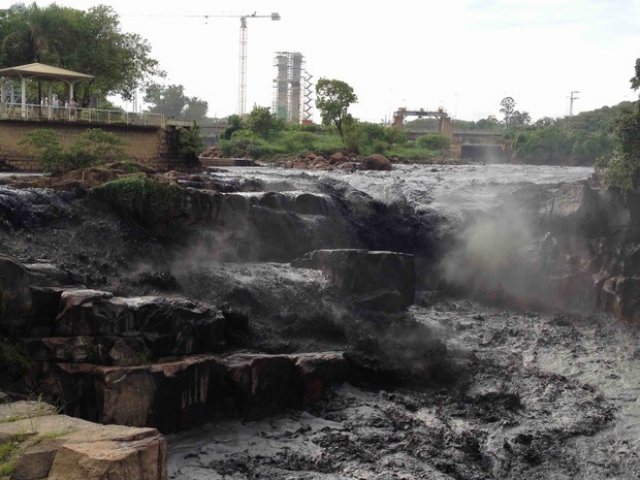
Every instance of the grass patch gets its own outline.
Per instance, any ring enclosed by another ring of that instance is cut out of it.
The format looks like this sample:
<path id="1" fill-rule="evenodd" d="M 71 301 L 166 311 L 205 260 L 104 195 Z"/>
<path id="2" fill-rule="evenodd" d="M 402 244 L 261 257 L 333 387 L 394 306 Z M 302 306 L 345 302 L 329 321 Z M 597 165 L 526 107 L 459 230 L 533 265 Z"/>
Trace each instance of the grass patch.
<path id="1" fill-rule="evenodd" d="M 402 145 L 394 146 L 387 150 L 386 155 L 390 157 L 394 157 L 403 160 L 410 160 L 419 163 L 431 163 L 437 159 L 442 158 L 442 152 L 438 150 L 434 150 L 416 145 L 408 142 L 406 145 Z"/>
<path id="2" fill-rule="evenodd" d="M 0 443 L 0 479 L 10 478 L 15 471 L 17 462 L 17 457 L 23 446 L 23 443 L 32 435 L 26 434 L 20 434 L 5 442 Z"/>
<path id="3" fill-rule="evenodd" d="M 93 194 L 99 199 L 106 202 L 126 215 L 134 218 L 144 224 L 153 225 L 159 222 L 175 216 L 179 212 L 180 198 L 180 189 L 177 185 L 164 182 L 157 179 L 140 175 L 133 175 L 106 183 L 94 189 Z"/>

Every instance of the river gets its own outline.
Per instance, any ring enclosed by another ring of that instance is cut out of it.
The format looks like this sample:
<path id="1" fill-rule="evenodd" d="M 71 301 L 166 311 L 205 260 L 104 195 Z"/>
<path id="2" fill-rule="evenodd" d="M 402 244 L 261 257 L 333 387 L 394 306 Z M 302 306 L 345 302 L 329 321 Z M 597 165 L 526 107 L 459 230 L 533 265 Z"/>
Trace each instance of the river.
<path id="1" fill-rule="evenodd" d="M 435 292 L 420 291 L 407 317 L 427 327 L 433 336 L 444 342 L 460 377 L 452 388 L 367 389 L 344 385 L 325 401 L 302 412 L 293 411 L 255 422 L 224 420 L 169 437 L 169 477 L 173 479 L 307 479 L 312 480 L 365 479 L 635 479 L 640 477 L 640 403 L 638 399 L 640 380 L 640 339 L 637 329 L 596 312 L 515 310 Z M 466 219 L 501 208 L 513 192 L 530 184 L 545 185 L 586 180 L 593 169 L 539 166 L 469 165 L 465 166 L 400 166 L 392 172 L 359 172 L 350 174 L 259 168 L 237 168 L 211 173 L 222 180 L 261 182 L 261 189 L 277 191 L 320 191 L 322 181 L 343 182 L 385 203 L 405 202 L 418 211 L 434 211 L 447 218 Z M 264 265 L 260 275 L 268 276 L 270 270 L 300 283 L 300 272 L 287 273 L 289 266 Z"/>

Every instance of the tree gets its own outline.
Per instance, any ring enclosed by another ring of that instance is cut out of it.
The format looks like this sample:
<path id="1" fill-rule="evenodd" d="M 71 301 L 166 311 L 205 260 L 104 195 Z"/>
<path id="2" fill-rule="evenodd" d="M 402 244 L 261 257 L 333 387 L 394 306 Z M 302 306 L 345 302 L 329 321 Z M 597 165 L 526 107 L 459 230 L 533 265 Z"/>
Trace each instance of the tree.
<path id="1" fill-rule="evenodd" d="M 358 99 L 351 86 L 341 80 L 321 78 L 316 85 L 316 106 L 320 111 L 324 125 L 333 123 L 336 127 L 342 139 L 344 140 L 344 128 L 345 120 L 349 119 L 348 109 L 351 104 L 356 103 Z"/>
<path id="2" fill-rule="evenodd" d="M 272 114 L 269 107 L 263 107 L 255 106 L 250 113 L 246 121 L 246 124 L 249 129 L 258 135 L 265 137 L 269 136 L 273 132 L 281 128 L 284 125 L 277 119 L 275 114 Z"/>
<path id="3" fill-rule="evenodd" d="M 223 131 L 221 135 L 222 139 L 226 140 L 230 140 L 234 132 L 238 131 L 243 129 L 243 119 L 239 115 L 233 114 L 227 118 L 228 127 Z"/>
<path id="4" fill-rule="evenodd" d="M 100 5 L 84 11 L 53 4 L 42 9 L 34 3 L 28 6 L 17 4 L 7 9 L 0 25 L 0 66 L 4 67 L 37 62 L 45 63 L 94 75 L 93 80 L 79 83 L 76 95 L 82 105 L 88 104 L 91 97 L 105 98 L 111 94 L 119 94 L 128 99 L 132 97 L 135 90 L 142 85 L 146 77 L 161 74 L 157 61 L 150 57 L 151 45 L 137 34 L 121 32 L 119 17 L 110 6 Z"/>
<path id="5" fill-rule="evenodd" d="M 476 122 L 476 128 L 481 130 L 485 130 L 495 129 L 499 126 L 499 122 L 497 118 L 492 115 L 488 115 L 485 119 L 481 119 Z"/>
<path id="6" fill-rule="evenodd" d="M 509 126 L 514 127 L 523 127 L 529 125 L 531 122 L 531 118 L 528 112 L 521 112 L 515 109 L 511 115 L 509 123 Z"/>
<path id="7" fill-rule="evenodd" d="M 185 95 L 183 85 L 175 85 L 163 86 L 156 83 L 151 83 L 146 86 L 144 101 L 152 105 L 148 111 L 152 113 L 161 113 L 171 118 L 179 120 L 201 122 L 205 117 L 207 112 L 208 106 L 207 102 L 196 97 L 189 97 Z"/>
<path id="8" fill-rule="evenodd" d="M 504 122 L 506 127 L 509 128 L 511 118 L 515 109 L 515 104 L 516 106 L 515 100 L 511 97 L 506 97 L 501 100 L 500 105 L 501 106 L 500 111 L 504 117 Z"/>
<path id="9" fill-rule="evenodd" d="M 624 190 L 634 189 L 640 186 L 640 101 L 635 101 L 631 107 L 623 111 L 622 115 L 617 119 L 615 130 L 615 147 L 614 152 L 611 156 L 601 158 L 597 164 L 598 168 L 604 172 L 604 178 L 607 183 L 618 187 Z M 635 75 L 630 80 L 632 89 L 636 91 L 640 88 L 640 57 L 635 61 Z"/>

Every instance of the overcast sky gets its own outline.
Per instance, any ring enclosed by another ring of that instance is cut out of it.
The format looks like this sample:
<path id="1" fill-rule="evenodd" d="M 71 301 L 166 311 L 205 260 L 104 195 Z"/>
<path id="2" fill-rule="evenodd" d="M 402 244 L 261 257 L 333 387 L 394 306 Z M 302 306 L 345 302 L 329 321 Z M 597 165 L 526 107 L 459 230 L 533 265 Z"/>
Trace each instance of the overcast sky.
<path id="1" fill-rule="evenodd" d="M 209 102 L 209 115 L 221 117 L 237 111 L 239 19 L 190 17 L 184 15 L 266 13 L 279 12 L 283 20 L 276 22 L 264 19 L 249 19 L 247 106 L 271 106 L 273 96 L 274 56 L 275 51 L 298 51 L 305 55 L 308 71 L 314 76 L 342 79 L 353 87 L 360 100 L 351 111 L 363 120 L 378 121 L 390 116 L 397 107 L 433 109 L 442 106 L 456 118 L 476 119 L 499 114 L 499 102 L 504 96 L 513 96 L 519 110 L 529 111 L 533 118 L 567 115 L 571 90 L 581 91 L 573 109 L 577 112 L 636 98 L 628 86 L 636 58 L 640 56 L 640 0 L 538 0 L 534 1 L 472 0 L 366 2 L 343 0 L 213 0 L 205 1 L 129 0 L 96 1 L 88 0 L 58 0 L 57 4 L 84 9 L 102 2 L 112 6 L 121 16 L 122 30 L 139 33 L 151 42 L 154 56 L 168 74 L 166 83 L 184 84 L 187 95 L 199 97 Z M 1 2 L 7 6 L 16 2 Z"/>

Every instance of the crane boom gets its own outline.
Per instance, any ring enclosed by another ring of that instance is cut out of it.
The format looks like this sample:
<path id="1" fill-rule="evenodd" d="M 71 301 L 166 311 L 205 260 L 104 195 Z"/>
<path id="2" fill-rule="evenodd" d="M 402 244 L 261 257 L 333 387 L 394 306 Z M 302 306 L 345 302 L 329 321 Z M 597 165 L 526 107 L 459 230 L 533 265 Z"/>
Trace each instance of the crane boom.
<path id="1" fill-rule="evenodd" d="M 275 12 L 268 15 L 257 15 L 255 11 L 253 14 L 243 15 L 239 15 L 240 21 L 239 56 L 239 79 L 238 102 L 238 115 L 243 116 L 246 112 L 246 89 L 247 67 L 247 47 L 248 39 L 247 18 L 271 18 L 272 21 L 279 21 L 281 18 L 279 14 Z"/>
<path id="2" fill-rule="evenodd" d="M 246 95 L 247 61 L 247 44 L 248 40 L 247 19 L 252 18 L 269 18 L 273 21 L 277 21 L 281 20 L 280 14 L 276 12 L 266 15 L 259 15 L 255 12 L 248 14 L 187 14 L 177 15 L 155 14 L 145 14 L 139 16 L 154 17 L 164 17 L 203 18 L 206 20 L 210 18 L 240 18 L 239 57 L 239 78 L 238 101 L 238 114 L 242 116 L 246 113 Z"/>

